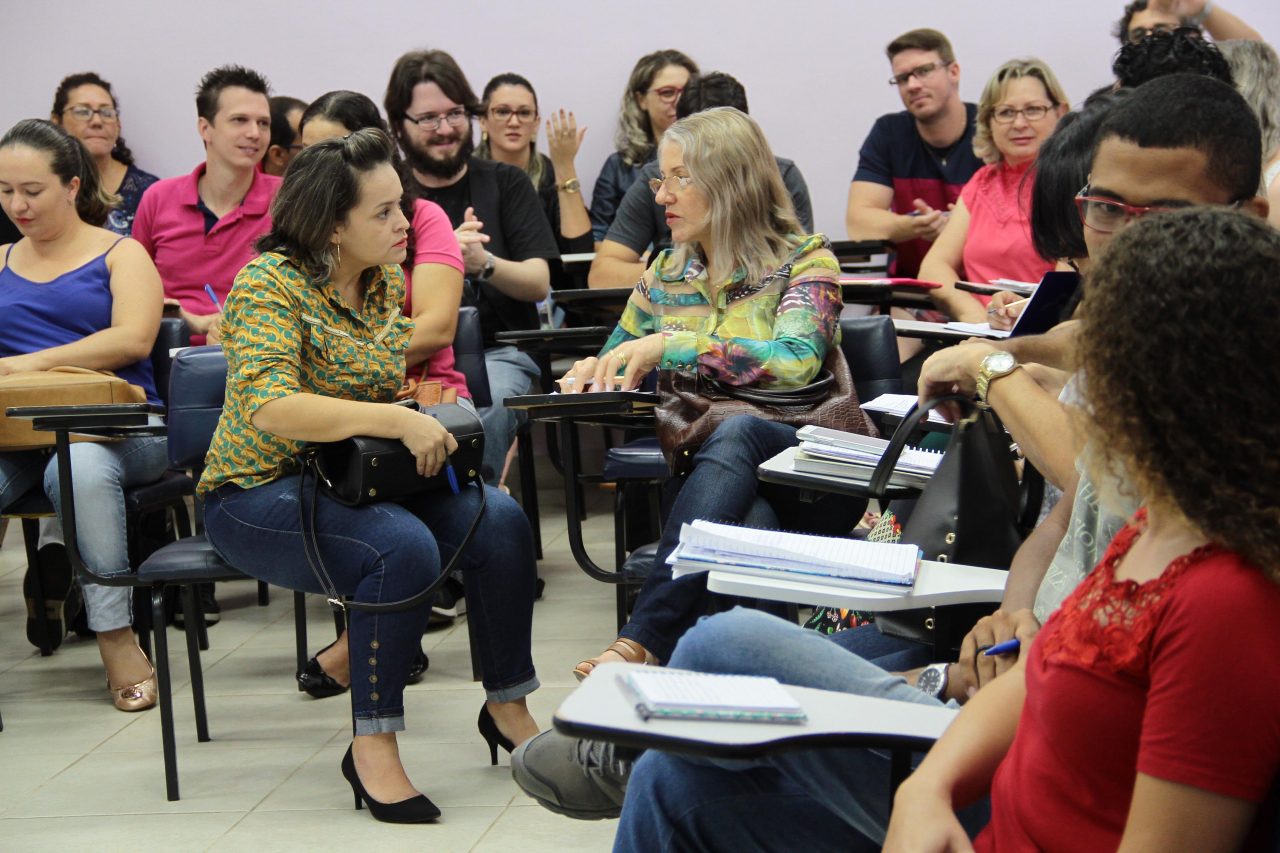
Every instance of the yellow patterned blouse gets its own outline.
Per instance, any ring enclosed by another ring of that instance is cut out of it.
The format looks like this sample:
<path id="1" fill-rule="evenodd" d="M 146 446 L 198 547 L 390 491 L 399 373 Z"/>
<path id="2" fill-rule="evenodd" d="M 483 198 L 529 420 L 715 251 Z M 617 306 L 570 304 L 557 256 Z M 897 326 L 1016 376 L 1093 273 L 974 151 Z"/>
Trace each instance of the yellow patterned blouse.
<path id="1" fill-rule="evenodd" d="M 401 385 L 405 370 L 405 355 L 414 322 L 400 313 L 406 292 L 403 274 L 399 266 L 382 266 L 369 272 L 363 309 L 355 311 L 330 283 L 315 280 L 283 255 L 266 252 L 242 268 L 226 301 L 221 333 L 228 364 L 227 388 L 222 414 L 213 437 L 198 491 L 203 494 L 229 482 L 248 489 L 299 471 L 297 455 L 305 444 L 260 431 L 251 424 L 254 412 L 265 402 L 303 392 L 350 400 L 390 402 Z"/>

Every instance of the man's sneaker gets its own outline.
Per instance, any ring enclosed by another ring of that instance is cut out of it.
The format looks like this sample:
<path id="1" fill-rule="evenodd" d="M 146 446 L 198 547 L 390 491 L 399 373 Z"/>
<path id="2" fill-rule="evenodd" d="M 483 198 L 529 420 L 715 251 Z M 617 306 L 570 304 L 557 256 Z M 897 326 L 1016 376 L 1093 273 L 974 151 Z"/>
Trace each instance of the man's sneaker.
<path id="1" fill-rule="evenodd" d="M 197 606 L 203 615 L 206 627 L 219 623 L 221 610 L 214 593 L 215 587 L 214 582 L 195 584 Z M 175 598 L 175 609 L 173 615 L 173 624 L 179 628 L 185 628 L 185 616 L 179 599 Z"/>
<path id="2" fill-rule="evenodd" d="M 518 786 L 541 805 L 555 813 L 582 820 L 595 820 L 620 817 L 632 761 L 618 758 L 611 743 L 569 737 L 549 729 L 520 745 L 511 756 L 512 775 Z"/>

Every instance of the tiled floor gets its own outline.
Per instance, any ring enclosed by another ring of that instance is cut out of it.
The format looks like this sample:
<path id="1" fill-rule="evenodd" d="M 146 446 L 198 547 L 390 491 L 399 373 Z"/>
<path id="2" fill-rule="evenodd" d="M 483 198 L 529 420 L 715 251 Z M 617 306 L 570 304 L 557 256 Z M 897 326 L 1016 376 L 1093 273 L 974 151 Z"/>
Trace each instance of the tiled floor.
<path id="1" fill-rule="evenodd" d="M 401 752 L 411 777 L 445 812 L 437 825 L 398 827 L 376 823 L 366 812 L 357 812 L 337 767 L 349 738 L 349 705 L 345 697 L 316 701 L 295 690 L 291 594 L 274 589 L 270 606 L 258 608 L 252 583 L 219 584 L 224 619 L 209 632 L 211 649 L 203 655 L 212 742 L 196 743 L 181 633 L 170 629 L 182 800 L 165 801 L 158 710 L 126 715 L 111 708 L 95 643 L 70 637 L 50 658 L 43 658 L 26 642 L 21 587 L 25 564 L 20 528 L 13 523 L 0 550 L 0 790 L 0 849 L 18 851 L 257 850 L 597 851 L 610 848 L 616 821 L 580 822 L 549 813 L 524 796 L 511 781 L 506 754 L 494 768 L 474 725 L 483 690 L 471 681 L 466 622 L 425 636 L 431 666 L 423 682 L 407 689 L 408 732 L 401 736 Z M 557 704 L 573 689 L 572 664 L 602 649 L 614 635 L 613 589 L 589 579 L 572 562 L 564 530 L 560 479 L 540 457 L 545 558 L 538 566 L 548 588 L 535 610 L 533 652 L 542 688 L 529 699 L 534 715 L 546 727 Z M 607 495 L 589 492 L 588 544 L 599 560 L 610 560 L 612 537 Z M 311 597 L 309 622 L 315 650 L 331 629 L 331 620 L 319 597 Z"/>

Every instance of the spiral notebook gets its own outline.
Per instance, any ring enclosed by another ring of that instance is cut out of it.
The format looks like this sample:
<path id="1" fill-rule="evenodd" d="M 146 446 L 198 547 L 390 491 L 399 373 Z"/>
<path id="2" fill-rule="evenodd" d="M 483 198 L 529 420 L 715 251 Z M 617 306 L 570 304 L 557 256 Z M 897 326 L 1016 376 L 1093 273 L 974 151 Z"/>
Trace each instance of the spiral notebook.
<path id="1" fill-rule="evenodd" d="M 636 701 L 636 710 L 646 721 L 650 718 L 802 724 L 808 719 L 801 706 L 776 679 L 769 677 L 712 674 L 654 669 L 634 670 L 619 676 L 619 680 Z"/>

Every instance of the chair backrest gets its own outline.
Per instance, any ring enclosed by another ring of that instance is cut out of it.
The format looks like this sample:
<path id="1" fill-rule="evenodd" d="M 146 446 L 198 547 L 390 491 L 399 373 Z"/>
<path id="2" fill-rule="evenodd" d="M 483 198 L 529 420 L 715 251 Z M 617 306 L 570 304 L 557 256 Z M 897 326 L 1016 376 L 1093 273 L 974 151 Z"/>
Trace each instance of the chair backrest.
<path id="1" fill-rule="evenodd" d="M 489 383 L 484 355 L 484 341 L 478 311 L 475 307 L 467 306 L 459 309 L 458 319 L 453 344 L 456 369 L 464 375 L 474 404 L 478 409 L 493 405 L 489 390 Z"/>
<path id="2" fill-rule="evenodd" d="M 170 356 L 172 350 L 188 346 L 190 342 L 189 330 L 182 319 L 174 317 L 166 317 L 161 320 L 159 331 L 150 356 L 156 390 L 162 401 L 167 404 L 169 396 L 169 380 L 174 359 Z"/>
<path id="3" fill-rule="evenodd" d="M 890 316 L 841 317 L 840 324 L 842 337 L 841 348 L 848 364 L 859 400 L 865 402 L 887 393 L 902 393 L 902 376 L 895 330 Z"/>
<path id="4" fill-rule="evenodd" d="M 201 468 L 222 411 L 225 394 L 227 363 L 221 347 L 215 345 L 189 348 L 181 352 L 174 358 L 169 379 L 167 448 L 171 467 L 181 470 Z"/>

